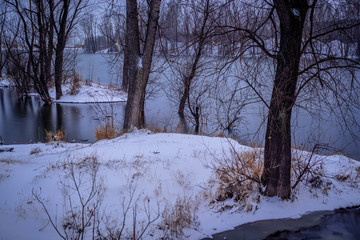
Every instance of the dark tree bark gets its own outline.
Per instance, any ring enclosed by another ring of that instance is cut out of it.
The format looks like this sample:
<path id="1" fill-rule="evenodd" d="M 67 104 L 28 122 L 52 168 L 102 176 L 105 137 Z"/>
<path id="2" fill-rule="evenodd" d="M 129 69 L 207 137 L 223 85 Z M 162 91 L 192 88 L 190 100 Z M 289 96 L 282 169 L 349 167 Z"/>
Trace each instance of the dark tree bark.
<path id="1" fill-rule="evenodd" d="M 51 100 L 48 89 L 46 75 L 46 66 L 47 44 L 46 38 L 47 34 L 47 30 L 45 20 L 43 13 L 45 12 L 44 3 L 40 0 L 35 1 L 36 8 L 37 26 L 36 26 L 39 32 L 38 43 L 38 61 L 35 60 L 35 55 L 31 55 L 32 62 L 33 66 L 32 66 L 34 74 L 35 83 L 37 83 L 38 91 L 43 101 L 48 104 Z"/>
<path id="2" fill-rule="evenodd" d="M 6 59 L 6 55 L 4 59 L 3 51 L 1 48 L 3 41 L 5 24 L 6 20 L 7 10 L 4 3 L 3 2 L 0 6 L 1 10 L 0 15 L 0 77 L 2 77 L 2 71 L 4 67 Z"/>
<path id="3" fill-rule="evenodd" d="M 63 69 L 63 56 L 67 38 L 66 34 L 69 9 L 70 0 L 64 0 L 63 2 L 62 13 L 59 24 L 59 28 L 57 32 L 57 41 L 55 55 L 55 63 L 54 67 L 55 73 L 55 83 L 56 95 L 56 99 L 60 99 L 62 95 Z"/>
<path id="4" fill-rule="evenodd" d="M 298 78 L 299 64 L 301 56 L 301 47 L 303 28 L 309 6 L 306 0 L 296 0 L 292 1 L 282 0 L 274 0 L 274 4 L 280 21 L 280 49 L 277 58 L 277 66 L 268 117 L 265 142 L 264 168 L 263 181 L 266 186 L 265 195 L 269 196 L 273 196 L 277 195 L 283 199 L 289 199 L 291 191 L 290 180 L 291 156 L 291 128 L 290 124 L 292 109 L 296 99 L 295 94 Z"/>
<path id="5" fill-rule="evenodd" d="M 161 0 L 151 0 L 149 3 L 150 6 L 146 32 L 144 45 L 142 54 L 140 54 L 140 43 L 138 19 L 137 1 L 127 0 L 126 3 L 126 11 L 128 24 L 127 29 L 128 46 L 126 50 L 128 54 L 129 72 L 128 71 L 129 81 L 128 97 L 125 112 L 124 129 L 128 130 L 133 127 L 142 128 L 144 125 L 144 108 L 146 88 L 150 72 L 152 60 L 153 50 L 155 42 L 155 38 L 157 29 L 160 10 Z"/>
<path id="6" fill-rule="evenodd" d="M 52 63 L 54 48 L 54 25 L 53 20 L 50 16 L 50 18 L 47 23 L 47 30 L 48 28 L 47 38 L 48 42 L 46 59 L 45 63 L 46 73 L 46 82 L 50 82 L 52 78 Z M 54 10 L 54 0 L 48 0 L 49 8 L 49 10 L 50 12 Z"/>
<path id="7" fill-rule="evenodd" d="M 125 37 L 124 54 L 123 68 L 123 72 L 122 87 L 123 91 L 128 91 L 129 85 L 129 64 L 128 47 L 128 43 L 127 30 L 125 30 Z M 128 18 L 126 18 L 126 29 L 128 29 Z"/>

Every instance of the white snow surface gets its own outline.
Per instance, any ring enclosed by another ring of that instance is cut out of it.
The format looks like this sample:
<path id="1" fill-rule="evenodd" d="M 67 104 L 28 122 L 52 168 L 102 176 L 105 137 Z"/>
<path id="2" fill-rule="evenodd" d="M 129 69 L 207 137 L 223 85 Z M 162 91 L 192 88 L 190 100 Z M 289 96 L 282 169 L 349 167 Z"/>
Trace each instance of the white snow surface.
<path id="1" fill-rule="evenodd" d="M 52 99 L 54 99 L 54 102 L 65 103 L 91 103 L 114 102 L 125 102 L 127 99 L 127 94 L 124 92 L 116 88 L 91 82 L 86 83 L 82 81 L 80 84 L 81 85 L 77 94 L 73 95 L 70 94 L 70 84 L 64 84 L 62 87 L 63 92 L 63 96 L 59 100 L 55 100 L 56 93 L 54 88 L 50 89 L 49 92 Z"/>
<path id="2" fill-rule="evenodd" d="M 12 86 L 12 84 L 10 80 L 10 78 L 6 78 L 6 77 L 4 78 L 0 78 L 0 87 L 8 87 Z"/>
<path id="3" fill-rule="evenodd" d="M 302 185 L 297 189 L 295 197 L 289 201 L 282 201 L 276 197 L 270 198 L 262 196 L 253 211 L 248 212 L 235 208 L 219 212 L 220 207 L 229 203 L 234 204 L 233 200 L 215 204 L 210 204 L 217 186 L 213 181 L 215 172 L 208 167 L 216 156 L 220 156 L 229 152 L 229 145 L 232 144 L 238 152 L 253 151 L 254 149 L 240 144 L 233 140 L 224 138 L 166 133 L 153 133 L 147 130 L 137 130 L 111 140 L 102 140 L 92 144 L 66 143 L 31 144 L 6 146 L 15 148 L 13 152 L 0 152 L 0 239 L 61 239 L 50 224 L 44 211 L 32 195 L 32 191 L 39 194 L 55 223 L 59 226 L 66 211 L 63 186 L 70 181 L 66 176 L 69 162 L 78 163 L 78 172 L 90 157 L 96 157 L 100 165 L 97 178 L 102 179 L 102 185 L 105 189 L 100 213 L 120 223 L 123 211 L 123 202 L 127 203 L 132 189 L 135 196 L 127 217 L 126 228 L 131 234 L 133 223 L 133 211 L 136 202 L 137 222 L 146 221 L 146 209 L 148 209 L 152 218 L 159 212 L 160 216 L 147 230 L 144 239 L 158 239 L 163 233 L 159 229 L 163 224 L 163 213 L 170 210 L 178 199 L 190 199 L 195 207 L 198 203 L 198 210 L 194 213 L 200 225 L 184 229 L 184 239 L 199 239 L 221 231 L 229 230 L 241 224 L 258 220 L 281 218 L 297 218 L 310 211 L 321 210 L 329 210 L 341 207 L 360 205 L 360 191 L 353 177 L 341 182 L 333 178 L 338 171 L 355 173 L 359 163 L 343 156 L 329 156 L 324 159 L 324 172 L 333 184 L 326 195 L 312 191 Z M 76 205 L 77 194 L 72 194 L 73 206 Z M 298 153 L 307 153 L 293 150 Z"/>

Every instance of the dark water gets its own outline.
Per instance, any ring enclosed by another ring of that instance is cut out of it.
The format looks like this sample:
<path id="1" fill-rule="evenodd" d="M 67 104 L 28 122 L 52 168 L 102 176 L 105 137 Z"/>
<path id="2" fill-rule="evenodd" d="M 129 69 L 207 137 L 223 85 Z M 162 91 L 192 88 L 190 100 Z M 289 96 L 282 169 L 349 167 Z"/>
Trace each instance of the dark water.
<path id="1" fill-rule="evenodd" d="M 66 136 L 66 141 L 71 142 L 94 142 L 95 138 L 95 130 L 99 125 L 104 117 L 104 113 L 100 113 L 99 108 L 105 109 L 109 108 L 109 104 L 54 104 L 48 105 L 41 102 L 38 96 L 22 97 L 16 94 L 12 88 L 0 88 L 0 135 L 3 138 L 4 144 L 14 144 L 25 143 L 46 142 L 46 136 L 45 131 L 49 131 L 56 132 L 59 128 L 63 130 Z M 115 119 L 118 115 L 122 116 L 126 105 L 123 103 L 112 104 L 112 114 Z"/>
<path id="2" fill-rule="evenodd" d="M 235 230 L 225 232 L 213 235 L 213 240 L 221 240 L 225 239 L 230 240 L 260 240 L 264 239 L 269 240 L 298 240 L 302 239 L 311 240 L 356 240 L 360 239 L 360 208 L 352 209 L 330 211 L 323 211 L 315 212 L 305 215 L 298 219 L 286 219 L 266 220 L 249 223 L 236 227 Z"/>

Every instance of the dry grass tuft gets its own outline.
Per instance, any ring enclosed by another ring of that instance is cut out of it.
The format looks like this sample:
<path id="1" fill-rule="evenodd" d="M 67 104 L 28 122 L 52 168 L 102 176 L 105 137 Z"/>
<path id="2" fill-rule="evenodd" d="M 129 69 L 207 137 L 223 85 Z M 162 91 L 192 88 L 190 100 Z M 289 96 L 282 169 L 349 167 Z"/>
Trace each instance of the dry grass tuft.
<path id="1" fill-rule="evenodd" d="M 252 150 L 254 151 L 237 152 L 232 145 L 229 157 L 228 154 L 223 154 L 223 158 L 221 159 L 216 158 L 211 167 L 215 172 L 216 176 L 215 182 L 219 183 L 215 195 L 215 199 L 217 202 L 224 201 L 228 199 L 233 199 L 239 206 L 239 207 L 248 211 L 253 211 L 253 206 L 247 201 L 250 200 L 259 201 L 261 192 L 261 177 L 263 170 L 263 163 L 261 159 L 261 151 Z"/>
<path id="2" fill-rule="evenodd" d="M 184 234 L 183 229 L 186 228 L 192 228 L 196 229 L 199 225 L 198 216 L 197 218 L 198 206 L 199 202 L 190 198 L 183 197 L 185 198 L 178 198 L 173 206 L 167 207 L 164 211 L 162 215 L 163 219 L 160 229 L 163 230 L 164 237 L 160 239 L 177 239 L 182 238 Z"/>
<path id="3" fill-rule="evenodd" d="M 96 141 L 103 139 L 112 139 L 120 135 L 117 132 L 115 127 L 114 126 L 111 122 L 107 120 L 105 123 L 105 124 L 100 125 L 99 127 L 95 129 L 95 137 Z"/>
<path id="4" fill-rule="evenodd" d="M 48 143 L 57 142 L 64 142 L 66 141 L 66 137 L 64 132 L 63 129 L 58 129 L 58 131 L 54 133 L 51 131 L 44 130 L 46 135 L 46 140 Z"/>
<path id="5" fill-rule="evenodd" d="M 71 80 L 70 85 L 70 90 L 69 94 L 71 95 L 75 95 L 78 94 L 79 90 L 81 86 L 81 78 L 80 80 L 79 76 L 75 75 Z"/>
<path id="6" fill-rule="evenodd" d="M 42 150 L 38 147 L 33 148 L 30 152 L 30 155 L 37 154 L 41 152 Z"/>

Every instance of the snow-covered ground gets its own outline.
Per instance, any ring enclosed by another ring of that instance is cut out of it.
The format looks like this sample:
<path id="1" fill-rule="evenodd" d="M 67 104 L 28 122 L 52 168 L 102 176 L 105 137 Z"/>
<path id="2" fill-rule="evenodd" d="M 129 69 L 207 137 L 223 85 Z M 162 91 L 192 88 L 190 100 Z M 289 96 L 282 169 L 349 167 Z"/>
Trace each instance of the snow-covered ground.
<path id="1" fill-rule="evenodd" d="M 110 86 L 102 85 L 92 82 L 84 83 L 86 82 L 81 82 L 81 86 L 77 94 L 71 95 L 70 92 L 70 88 L 71 88 L 70 84 L 65 84 L 63 87 L 63 95 L 59 100 L 55 100 L 53 102 L 70 103 L 92 103 L 115 102 L 125 102 L 127 99 L 127 94 L 120 90 L 116 88 Z M 50 91 L 50 96 L 54 99 L 56 94 L 54 87 Z"/>
<path id="2" fill-rule="evenodd" d="M 8 87 L 12 85 L 11 83 L 11 79 L 7 77 L 3 77 L 5 78 L 0 78 L 0 87 Z"/>
<path id="3" fill-rule="evenodd" d="M 316 168 L 327 181 L 326 192 L 300 184 L 295 191 L 291 201 L 282 201 L 277 198 L 260 197 L 248 200 L 254 207 L 249 211 L 235 207 L 232 199 L 222 202 L 214 202 L 218 185 L 213 168 L 208 167 L 217 162 L 233 148 L 239 153 L 260 150 L 241 145 L 235 141 L 224 138 L 164 133 L 155 133 L 145 130 L 136 130 L 112 140 L 102 140 L 93 144 L 55 143 L 5 146 L 14 148 L 13 152 L 0 152 L 0 239 L 61 239 L 49 222 L 44 206 L 50 217 L 61 233 L 64 225 L 70 235 L 70 227 L 78 224 L 81 210 L 81 197 L 84 207 L 84 219 L 95 216 L 87 230 L 88 236 L 92 234 L 92 226 L 97 226 L 104 231 L 103 234 L 120 233 L 122 223 L 125 223 L 122 237 L 133 234 L 135 225 L 135 232 L 141 232 L 148 222 L 152 222 L 144 233 L 144 239 L 157 239 L 173 231 L 180 235 L 171 235 L 171 239 L 198 239 L 219 232 L 231 229 L 241 224 L 262 219 L 287 218 L 296 218 L 310 211 L 335 209 L 340 207 L 360 205 L 359 179 L 360 163 L 342 156 L 312 156 L 313 161 L 322 160 Z M 308 156 L 309 153 L 293 150 L 299 156 Z M 181 236 L 181 226 L 186 226 Z M 191 219 L 191 224 L 183 220 Z"/>

